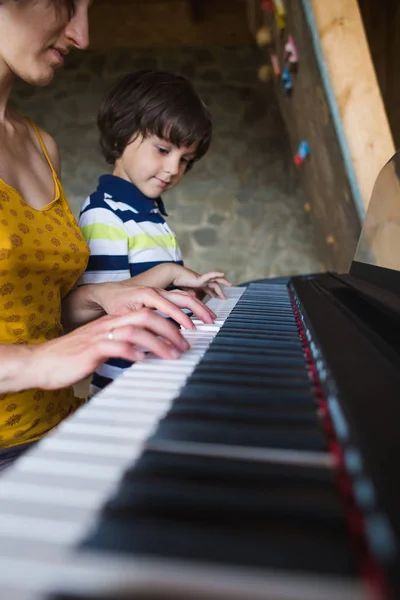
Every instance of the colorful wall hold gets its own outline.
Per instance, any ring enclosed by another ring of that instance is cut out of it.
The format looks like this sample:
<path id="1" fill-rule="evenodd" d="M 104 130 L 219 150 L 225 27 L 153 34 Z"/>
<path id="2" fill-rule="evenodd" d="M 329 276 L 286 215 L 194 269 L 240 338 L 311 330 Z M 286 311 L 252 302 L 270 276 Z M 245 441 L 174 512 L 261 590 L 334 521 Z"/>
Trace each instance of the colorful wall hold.
<path id="1" fill-rule="evenodd" d="M 278 55 L 274 52 L 270 52 L 270 56 L 271 64 L 273 70 L 276 78 L 279 78 L 281 74 L 281 70 Z"/>
<path id="2" fill-rule="evenodd" d="M 297 152 L 294 158 L 294 163 L 296 166 L 300 166 L 304 161 L 306 157 L 310 154 L 310 150 L 308 142 L 304 140 L 302 140 L 300 144 Z"/>
<path id="3" fill-rule="evenodd" d="M 286 11 L 282 0 L 274 0 L 275 16 L 277 26 L 280 31 L 284 30 L 286 26 Z"/>
<path id="4" fill-rule="evenodd" d="M 289 35 L 287 43 L 285 45 L 285 60 L 288 64 L 291 71 L 296 71 L 299 60 L 299 57 L 297 49 L 292 35 Z"/>
<path id="5" fill-rule="evenodd" d="M 281 80 L 283 87 L 284 90 L 286 94 L 290 94 L 293 88 L 293 84 L 291 75 L 287 66 L 285 66 L 282 72 Z"/>
<path id="6" fill-rule="evenodd" d="M 268 64 L 263 64 L 259 69 L 258 74 L 259 80 L 266 83 L 271 81 L 272 80 L 274 76 L 274 72 L 272 66 Z"/>
<path id="7" fill-rule="evenodd" d="M 257 31 L 256 36 L 256 41 L 259 47 L 263 47 L 272 44 L 273 40 L 273 37 L 272 32 L 270 28 L 266 26 L 263 26 Z"/>
<path id="8" fill-rule="evenodd" d="M 274 13 L 274 7 L 273 0 L 262 0 L 261 3 L 261 10 L 267 12 Z"/>

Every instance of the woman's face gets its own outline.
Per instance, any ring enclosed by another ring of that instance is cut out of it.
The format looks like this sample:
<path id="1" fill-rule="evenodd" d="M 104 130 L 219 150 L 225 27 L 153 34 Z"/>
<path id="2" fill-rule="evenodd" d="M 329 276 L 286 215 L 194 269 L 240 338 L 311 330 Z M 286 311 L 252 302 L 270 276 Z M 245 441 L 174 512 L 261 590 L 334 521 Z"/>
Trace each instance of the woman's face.
<path id="1" fill-rule="evenodd" d="M 57 68 L 63 64 L 65 56 L 71 48 L 86 49 L 89 43 L 88 26 L 88 9 L 92 0 L 4 0 L 0 4 L 0 75 L 9 72 L 18 76 L 27 82 L 36 85 L 45 85 L 51 81 Z M 74 6 L 74 12 L 72 18 L 69 10 L 70 6 Z"/>

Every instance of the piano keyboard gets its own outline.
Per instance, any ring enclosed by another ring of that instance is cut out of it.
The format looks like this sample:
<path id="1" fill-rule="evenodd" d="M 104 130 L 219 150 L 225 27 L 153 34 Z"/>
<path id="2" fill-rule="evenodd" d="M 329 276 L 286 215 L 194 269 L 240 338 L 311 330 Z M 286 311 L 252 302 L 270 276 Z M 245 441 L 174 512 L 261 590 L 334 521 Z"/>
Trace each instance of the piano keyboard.
<path id="1" fill-rule="evenodd" d="M 311 600 L 357 600 L 368 597 L 358 577 L 358 568 L 335 478 L 335 467 L 320 420 L 320 411 L 286 285 L 251 285 L 247 288 L 227 289 L 227 301 L 211 300 L 208 305 L 218 314 L 214 326 L 195 322 L 199 330 L 183 332 L 192 348 L 177 361 L 163 361 L 152 356 L 135 365 L 51 433 L 3 475 L 0 481 L 0 587 L 2 600 L 84 600 L 136 598 L 195 598 Z"/>

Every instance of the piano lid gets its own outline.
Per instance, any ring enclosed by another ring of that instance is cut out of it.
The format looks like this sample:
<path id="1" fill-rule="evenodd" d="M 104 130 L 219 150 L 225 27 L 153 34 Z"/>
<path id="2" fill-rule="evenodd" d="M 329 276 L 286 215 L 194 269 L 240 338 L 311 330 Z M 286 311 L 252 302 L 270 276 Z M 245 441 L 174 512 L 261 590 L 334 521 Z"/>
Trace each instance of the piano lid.
<path id="1" fill-rule="evenodd" d="M 376 180 L 373 190 L 354 258 L 350 270 L 350 275 L 369 281 L 393 291 L 400 292 L 400 151 L 398 151 L 381 170 Z"/>

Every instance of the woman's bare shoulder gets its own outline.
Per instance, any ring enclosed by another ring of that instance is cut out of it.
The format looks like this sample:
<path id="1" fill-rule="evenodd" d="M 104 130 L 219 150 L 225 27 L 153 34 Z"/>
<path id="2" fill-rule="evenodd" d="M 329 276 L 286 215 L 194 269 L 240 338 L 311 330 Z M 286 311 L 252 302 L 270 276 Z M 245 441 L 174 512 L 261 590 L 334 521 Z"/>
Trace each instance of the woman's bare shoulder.
<path id="1" fill-rule="evenodd" d="M 38 147 L 40 147 L 38 138 L 37 137 L 32 126 L 32 122 L 38 130 L 57 175 L 60 177 L 61 173 L 61 165 L 60 152 L 57 144 L 53 137 L 34 121 L 21 114 L 10 111 L 11 117 L 15 125 L 21 127 L 21 135 L 24 130 Z"/>
<path id="2" fill-rule="evenodd" d="M 36 125 L 38 129 L 50 158 L 54 168 L 56 172 L 59 177 L 61 176 L 61 161 L 59 148 L 54 138 L 47 132 L 37 125 Z"/>

